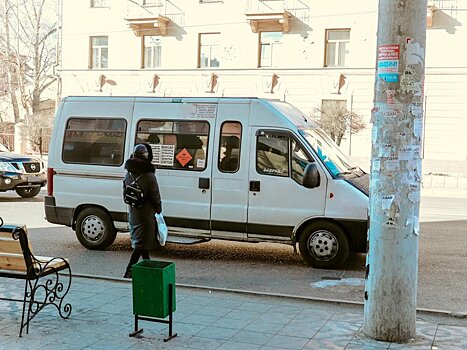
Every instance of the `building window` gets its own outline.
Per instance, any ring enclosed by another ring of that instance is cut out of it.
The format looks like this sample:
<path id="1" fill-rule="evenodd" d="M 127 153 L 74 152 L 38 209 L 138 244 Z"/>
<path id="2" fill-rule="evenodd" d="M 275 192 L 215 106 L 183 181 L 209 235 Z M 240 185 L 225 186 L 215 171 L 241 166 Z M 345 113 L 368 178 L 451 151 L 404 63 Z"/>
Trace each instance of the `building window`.
<path id="1" fill-rule="evenodd" d="M 108 68 L 108 36 L 99 36 L 90 38 L 91 48 L 91 56 L 90 69 L 99 69 Z"/>
<path id="2" fill-rule="evenodd" d="M 91 8 L 98 8 L 109 7 L 108 2 L 108 0 L 91 0 L 90 4 Z"/>
<path id="3" fill-rule="evenodd" d="M 326 30 L 326 36 L 325 59 L 325 67 L 345 67 L 347 64 L 347 58 L 349 53 L 350 33 L 350 29 L 337 29 L 335 30 Z"/>
<path id="4" fill-rule="evenodd" d="M 123 164 L 126 124 L 125 119 L 83 118 L 72 118 L 68 120 L 64 138 L 62 158 L 65 163 L 90 164 L 113 166 L 119 166 Z"/>
<path id="5" fill-rule="evenodd" d="M 241 123 L 237 122 L 224 122 L 221 127 L 221 135 L 219 147 L 219 152 L 218 167 L 221 172 L 229 172 L 233 173 L 238 171 L 240 163 L 240 152 L 241 136 L 242 128 Z"/>
<path id="6" fill-rule="evenodd" d="M 220 66 L 220 33 L 199 33 L 199 62 L 198 67 L 203 68 L 211 68 Z"/>
<path id="7" fill-rule="evenodd" d="M 272 67 L 280 65 L 280 47 L 282 39 L 282 32 L 260 32 L 260 60 L 259 67 Z"/>
<path id="8" fill-rule="evenodd" d="M 143 6 L 159 6 L 159 7 L 163 6 L 161 0 L 143 0 Z"/>
<path id="9" fill-rule="evenodd" d="M 143 36 L 143 68 L 154 68 L 161 67 L 161 38 L 158 36 Z"/>
<path id="10" fill-rule="evenodd" d="M 138 123 L 135 144 L 143 142 L 150 144 L 153 152 L 153 163 L 156 168 L 169 169 L 202 171 L 206 168 L 208 139 L 209 133 L 209 123 L 205 121 L 180 121 L 157 119 L 159 120 L 143 120 Z"/>

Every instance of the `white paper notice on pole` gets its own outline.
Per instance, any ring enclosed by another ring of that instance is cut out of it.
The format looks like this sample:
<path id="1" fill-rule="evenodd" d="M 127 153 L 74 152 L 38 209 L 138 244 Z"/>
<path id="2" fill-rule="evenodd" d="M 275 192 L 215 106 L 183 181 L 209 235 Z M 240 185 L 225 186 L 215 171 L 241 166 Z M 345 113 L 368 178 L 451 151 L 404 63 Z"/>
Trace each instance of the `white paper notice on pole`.
<path id="1" fill-rule="evenodd" d="M 422 164 L 421 159 L 412 159 L 414 160 L 410 160 L 407 164 L 407 169 L 411 171 L 416 171 L 417 173 L 421 173 L 421 168 Z"/>
<path id="2" fill-rule="evenodd" d="M 377 140 L 378 132 L 378 128 L 375 126 L 373 126 L 372 129 L 372 140 L 375 142 Z"/>
<path id="3" fill-rule="evenodd" d="M 408 199 L 413 203 L 418 203 L 419 201 L 419 192 L 411 191 L 408 195 Z"/>
<path id="4" fill-rule="evenodd" d="M 379 147 L 379 151 L 378 156 L 381 157 L 389 157 L 391 154 L 391 144 L 380 144 Z"/>
<path id="5" fill-rule="evenodd" d="M 424 48 L 421 47 L 420 43 L 411 40 L 407 43 L 406 44 L 406 63 L 412 65 L 423 64 L 424 56 Z"/>
<path id="6" fill-rule="evenodd" d="M 414 223 L 414 227 L 413 232 L 415 235 L 419 236 L 420 232 L 419 219 L 417 216 L 413 216 Z"/>
<path id="7" fill-rule="evenodd" d="M 386 210 L 390 209 L 391 206 L 395 198 L 395 195 L 384 195 L 386 196 L 382 196 L 381 199 L 382 209 Z"/>
<path id="8" fill-rule="evenodd" d="M 373 159 L 372 164 L 372 170 L 375 172 L 379 172 L 381 168 L 381 160 L 379 159 Z"/>
<path id="9" fill-rule="evenodd" d="M 419 224 L 419 219 L 418 217 L 413 215 L 409 215 L 406 222 L 406 227 L 412 226 L 413 228 L 413 234 L 414 234 L 418 236 L 420 231 Z"/>
<path id="10" fill-rule="evenodd" d="M 381 104 L 377 104 L 378 108 L 378 111 L 376 112 L 379 117 L 386 118 L 391 118 L 396 117 L 398 112 L 395 107 L 394 105 Z"/>
<path id="11" fill-rule="evenodd" d="M 406 222 L 405 227 L 407 227 L 413 225 L 414 222 L 413 217 L 412 215 L 409 215 Z"/>
<path id="12" fill-rule="evenodd" d="M 413 132 L 415 137 L 420 138 L 421 138 L 423 130 L 423 120 L 420 118 L 416 118 L 414 121 L 414 128 Z"/>
<path id="13" fill-rule="evenodd" d="M 422 115 L 422 103 L 420 102 L 413 102 L 411 106 L 411 114 L 416 117 L 421 117 Z"/>
<path id="14" fill-rule="evenodd" d="M 411 146 L 406 146 L 408 147 L 402 147 L 399 152 L 399 160 L 412 160 L 414 157 L 414 152 Z"/>
<path id="15" fill-rule="evenodd" d="M 399 168 L 399 161 L 398 157 L 395 157 L 394 156 L 387 158 L 385 161 L 385 169 L 391 171 L 397 171 Z"/>

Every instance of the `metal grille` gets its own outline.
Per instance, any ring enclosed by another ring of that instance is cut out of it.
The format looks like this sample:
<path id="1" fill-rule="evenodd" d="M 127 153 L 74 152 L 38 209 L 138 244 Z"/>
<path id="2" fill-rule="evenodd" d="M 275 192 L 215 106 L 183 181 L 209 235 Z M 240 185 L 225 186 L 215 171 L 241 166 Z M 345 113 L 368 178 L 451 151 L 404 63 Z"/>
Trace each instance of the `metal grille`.
<path id="1" fill-rule="evenodd" d="M 26 172 L 27 173 L 36 173 L 40 171 L 40 163 L 38 162 L 32 162 L 30 163 L 23 163 L 24 168 Z"/>

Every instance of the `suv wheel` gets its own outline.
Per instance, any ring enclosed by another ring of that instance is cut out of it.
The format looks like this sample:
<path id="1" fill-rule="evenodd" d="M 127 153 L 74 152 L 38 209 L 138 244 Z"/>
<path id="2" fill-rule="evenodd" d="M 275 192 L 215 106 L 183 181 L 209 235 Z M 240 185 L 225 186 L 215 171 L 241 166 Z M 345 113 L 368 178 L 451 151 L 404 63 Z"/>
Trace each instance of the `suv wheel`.
<path id="1" fill-rule="evenodd" d="M 39 193 L 41 189 L 40 187 L 29 187 L 27 188 L 18 188 L 16 189 L 16 193 L 20 196 L 24 198 L 32 198 L 39 194 Z"/>
<path id="2" fill-rule="evenodd" d="M 81 244 L 88 249 L 93 250 L 103 250 L 110 246 L 114 241 L 116 237 L 116 232 L 111 219 L 105 211 L 99 208 L 87 208 L 78 213 L 76 224 L 76 235 Z"/>

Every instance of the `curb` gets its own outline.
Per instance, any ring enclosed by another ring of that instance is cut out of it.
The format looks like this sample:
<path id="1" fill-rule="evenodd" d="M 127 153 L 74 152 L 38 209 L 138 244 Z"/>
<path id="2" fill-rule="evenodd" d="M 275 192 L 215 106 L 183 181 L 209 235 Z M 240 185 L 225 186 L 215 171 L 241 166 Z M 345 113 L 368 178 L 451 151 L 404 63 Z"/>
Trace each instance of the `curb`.
<path id="1" fill-rule="evenodd" d="M 214 287 L 192 285 L 176 283 L 176 287 L 188 289 L 205 290 L 229 293 L 268 297 L 315 302 L 332 304 L 363 307 L 365 302 L 328 298 L 310 297 L 287 294 L 264 292 Z M 467 318 L 467 313 L 462 313 L 443 310 L 421 308 L 417 308 L 417 313 L 421 313 L 438 316 L 453 318 Z M 122 278 L 83 274 L 73 274 L 73 277 L 100 280 L 123 283 L 130 283 L 131 280 Z"/>

